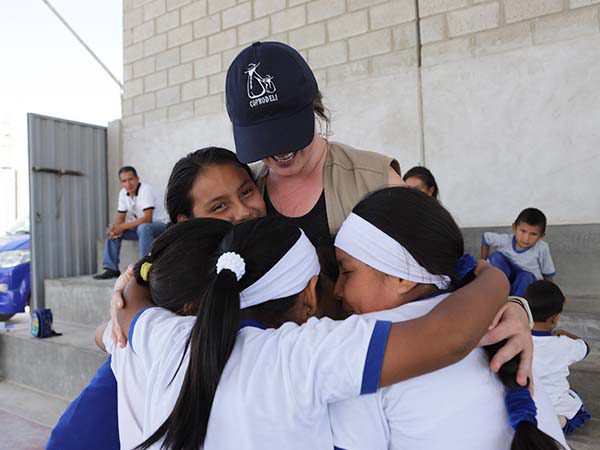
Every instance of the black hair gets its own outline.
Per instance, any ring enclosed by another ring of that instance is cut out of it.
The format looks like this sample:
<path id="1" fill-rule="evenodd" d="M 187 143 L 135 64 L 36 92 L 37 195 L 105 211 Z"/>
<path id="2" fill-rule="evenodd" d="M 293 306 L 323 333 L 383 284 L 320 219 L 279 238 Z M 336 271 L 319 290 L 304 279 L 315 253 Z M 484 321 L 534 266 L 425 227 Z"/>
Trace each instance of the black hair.
<path id="1" fill-rule="evenodd" d="M 354 207 L 353 212 L 372 224 L 391 237 L 408 250 L 418 263 L 434 275 L 448 275 L 456 285 L 458 281 L 456 274 L 456 264 L 458 260 L 464 253 L 464 243 L 461 231 L 449 212 L 435 199 L 418 190 L 397 186 L 382 189 L 369 194 Z"/>
<path id="2" fill-rule="evenodd" d="M 417 178 L 423 182 L 427 187 L 429 189 L 433 188 L 432 197 L 437 199 L 439 194 L 439 189 L 436 181 L 433 175 L 430 170 L 425 167 L 421 166 L 415 166 L 407 171 L 403 176 L 403 180 L 406 181 L 408 178 L 413 177 Z"/>
<path id="3" fill-rule="evenodd" d="M 169 178 L 165 195 L 165 200 L 166 208 L 172 223 L 177 222 L 178 215 L 183 215 L 189 218 L 192 217 L 193 207 L 194 202 L 192 192 L 193 185 L 200 171 L 209 166 L 217 166 L 231 164 L 245 170 L 248 174 L 250 179 L 254 180 L 253 174 L 249 166 L 239 161 L 235 153 L 227 149 L 216 147 L 207 147 L 195 151 L 178 160 L 172 170 Z"/>
<path id="4" fill-rule="evenodd" d="M 539 429 L 535 424 L 525 420 L 521 420 L 514 426 L 515 432 L 511 446 L 511 450 L 559 450 L 564 448 L 560 443 Z M 520 355 L 518 355 L 502 365 L 497 375 L 508 390 L 506 394 L 506 403 L 509 404 L 509 395 L 515 393 L 525 397 L 533 405 L 533 400 L 530 395 L 527 388 L 522 387 L 516 382 L 516 377 L 520 360 Z M 494 344 L 483 347 L 490 359 L 508 342 L 505 340 Z M 511 414 L 511 408 L 507 407 L 510 416 Z M 519 411 L 514 411 L 519 415 Z"/>
<path id="5" fill-rule="evenodd" d="M 124 166 L 119 169 L 118 173 L 119 177 L 122 173 L 132 172 L 136 178 L 138 175 L 136 169 L 132 166 Z"/>
<path id="6" fill-rule="evenodd" d="M 565 296 L 557 285 L 552 282 L 544 280 L 539 280 L 530 284 L 525 291 L 524 296 L 527 300 L 531 309 L 534 321 L 539 322 L 543 322 L 555 314 L 562 312 L 565 300 Z"/>
<path id="7" fill-rule="evenodd" d="M 466 276 L 459 280 L 456 271 L 456 265 L 464 250 L 464 241 L 460 230 L 450 214 L 437 200 L 420 191 L 400 186 L 385 188 L 370 194 L 357 204 L 353 212 L 369 222 L 402 245 L 415 259 L 422 266 L 432 274 L 449 276 L 457 287 L 464 285 L 474 278 L 474 271 L 470 271 Z M 557 442 L 529 422 L 521 421 L 516 427 L 511 450 L 556 450 L 562 447 Z M 516 381 L 516 375 L 519 362 L 519 355 L 502 366 L 498 375 L 503 383 L 509 390 L 520 388 Z M 491 359 L 504 343 L 484 347 Z"/>
<path id="8" fill-rule="evenodd" d="M 543 212 L 538 209 L 534 208 L 527 208 L 520 212 L 514 223 L 517 225 L 521 223 L 525 223 L 531 226 L 540 226 L 542 234 L 546 232 L 546 226 L 547 222 L 546 217 Z"/>
<path id="9" fill-rule="evenodd" d="M 191 307 L 195 310 L 207 286 L 208 273 L 212 267 L 212 256 L 223 238 L 232 228 L 232 224 L 226 221 L 210 218 L 198 218 L 176 223 L 169 227 L 154 240 L 149 254 L 137 262 L 134 268 L 134 274 L 138 283 L 149 287 L 152 301 L 158 306 L 163 307 L 177 314 L 183 314 L 186 306 Z M 141 267 L 146 261 L 152 264 L 145 280 L 141 277 Z"/>
<path id="10" fill-rule="evenodd" d="M 233 226 L 219 246 L 216 256 L 212 260 L 207 289 L 199 303 L 196 320 L 186 344 L 186 353 L 189 349 L 189 361 L 180 393 L 172 412 L 158 430 L 137 448 L 147 449 L 164 437 L 162 448 L 178 450 L 182 449 L 189 450 L 201 448 L 205 440 L 210 413 L 221 374 L 234 347 L 240 324 L 240 292 L 258 280 L 280 260 L 300 237 L 300 229 L 278 218 L 267 217 L 243 222 Z M 293 306 L 297 298 L 297 294 L 283 299 L 276 299 L 243 310 L 253 310 L 256 320 L 267 314 L 275 318 Z M 216 271 L 217 257 L 227 252 L 234 252 L 241 256 L 245 263 L 245 273 L 238 282 L 235 273 L 229 270 Z M 190 267 L 176 260 L 172 270 L 190 271 Z"/>

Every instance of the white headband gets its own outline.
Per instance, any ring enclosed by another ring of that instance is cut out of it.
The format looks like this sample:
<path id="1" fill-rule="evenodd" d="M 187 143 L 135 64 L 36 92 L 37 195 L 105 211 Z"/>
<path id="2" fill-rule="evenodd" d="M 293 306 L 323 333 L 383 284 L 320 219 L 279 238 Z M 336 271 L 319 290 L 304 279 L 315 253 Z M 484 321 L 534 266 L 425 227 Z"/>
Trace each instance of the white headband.
<path id="1" fill-rule="evenodd" d="M 394 239 L 358 215 L 351 213 L 344 221 L 336 237 L 334 246 L 346 252 L 355 258 L 379 271 L 389 275 L 423 284 L 433 284 L 440 289 L 446 289 L 450 284 L 450 277 L 443 275 L 436 275 L 432 274 L 422 267 L 406 249 Z"/>
<path id="2" fill-rule="evenodd" d="M 301 234 L 298 240 L 278 262 L 265 274 L 259 279 L 240 293 L 240 308 L 244 309 L 274 299 L 284 298 L 301 292 L 308 284 L 311 278 L 320 273 L 320 266 L 315 248 L 301 229 Z"/>

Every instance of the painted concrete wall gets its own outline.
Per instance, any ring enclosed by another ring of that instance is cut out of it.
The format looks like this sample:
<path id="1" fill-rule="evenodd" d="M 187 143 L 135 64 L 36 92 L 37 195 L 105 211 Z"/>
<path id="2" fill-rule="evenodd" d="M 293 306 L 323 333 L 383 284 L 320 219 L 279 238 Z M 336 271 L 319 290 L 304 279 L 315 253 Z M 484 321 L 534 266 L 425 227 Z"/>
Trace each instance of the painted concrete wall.
<path id="1" fill-rule="evenodd" d="M 552 224 L 600 223 L 600 197 L 594 194 L 600 185 L 600 0 L 419 0 L 421 39 L 425 161 L 438 178 L 443 200 L 463 226 L 509 225 L 519 211 L 531 205 L 543 209 Z M 123 96 L 122 163 L 135 165 L 147 182 L 164 189 L 172 164 L 185 153 L 210 144 L 233 148 L 231 129 L 224 107 L 224 74 L 232 58 L 251 41 L 272 39 L 287 42 L 299 49 L 314 70 L 333 118 L 331 139 L 397 157 L 404 171 L 420 161 L 419 144 L 416 13 L 413 0 L 124 0 L 125 87 Z"/>

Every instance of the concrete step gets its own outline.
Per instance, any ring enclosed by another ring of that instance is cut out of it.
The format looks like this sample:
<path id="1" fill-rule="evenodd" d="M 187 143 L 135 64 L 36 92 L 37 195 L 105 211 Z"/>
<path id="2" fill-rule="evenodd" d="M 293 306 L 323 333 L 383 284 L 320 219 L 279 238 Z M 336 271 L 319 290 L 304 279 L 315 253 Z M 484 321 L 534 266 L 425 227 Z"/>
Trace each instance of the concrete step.
<path id="1" fill-rule="evenodd" d="M 600 346 L 598 341 L 595 341 L 590 344 L 591 349 L 590 354 L 582 361 L 571 366 L 570 370 L 569 381 L 571 388 L 578 392 L 584 401 L 586 410 L 594 417 L 600 418 Z"/>
<path id="2" fill-rule="evenodd" d="M 568 437 L 567 441 L 572 450 L 596 450 L 600 449 L 600 419 L 593 418 L 581 428 L 577 429 L 573 434 Z"/>
<path id="3" fill-rule="evenodd" d="M 116 279 L 104 280 L 94 280 L 91 275 L 69 278 L 47 279 L 44 283 L 45 287 L 46 307 L 52 309 L 53 316 L 56 320 L 85 325 L 96 326 L 103 320 L 109 318 L 110 301 L 113 288 Z"/>
<path id="4" fill-rule="evenodd" d="M 587 296 L 571 297 L 567 296 L 567 302 L 561 315 L 558 326 L 577 335 L 586 340 L 595 340 L 600 341 L 600 295 L 595 296 Z"/>
<path id="5" fill-rule="evenodd" d="M 119 267 L 121 271 L 125 271 L 129 264 L 134 264 L 140 259 L 139 254 L 139 241 L 123 240 L 122 239 L 121 244 Z M 102 263 L 105 246 L 105 240 L 97 240 L 97 266 L 100 273 L 103 267 Z"/>
<path id="6" fill-rule="evenodd" d="M 0 379 L 17 383 L 70 401 L 77 396 L 88 383 L 98 368 L 106 359 L 107 355 L 97 348 L 94 341 L 95 327 L 86 326 L 56 321 L 53 328 L 64 335 L 42 339 L 32 337 L 28 327 L 14 331 L 0 333 Z M 26 325 L 29 321 L 29 314 L 23 313 L 15 316 L 9 323 Z"/>
<path id="7" fill-rule="evenodd" d="M 18 449 L 22 450 L 35 449 L 44 449 L 52 428 L 62 413 L 66 409 L 68 402 L 62 399 L 6 381 L 1 381 L 0 386 L 0 428 L 3 432 L 0 444 L 1 449 Z"/>

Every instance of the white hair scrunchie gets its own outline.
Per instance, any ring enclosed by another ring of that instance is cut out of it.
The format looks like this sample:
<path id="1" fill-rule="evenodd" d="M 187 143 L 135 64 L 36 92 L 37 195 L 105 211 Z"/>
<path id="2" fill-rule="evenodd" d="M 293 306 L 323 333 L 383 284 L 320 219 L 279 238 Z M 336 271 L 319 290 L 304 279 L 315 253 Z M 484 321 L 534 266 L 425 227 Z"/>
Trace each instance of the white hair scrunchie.
<path id="1" fill-rule="evenodd" d="M 217 275 L 223 270 L 228 270 L 234 273 L 238 282 L 244 276 L 245 272 L 245 262 L 243 258 L 238 254 L 234 252 L 226 252 L 221 255 L 217 260 L 216 269 Z"/>

